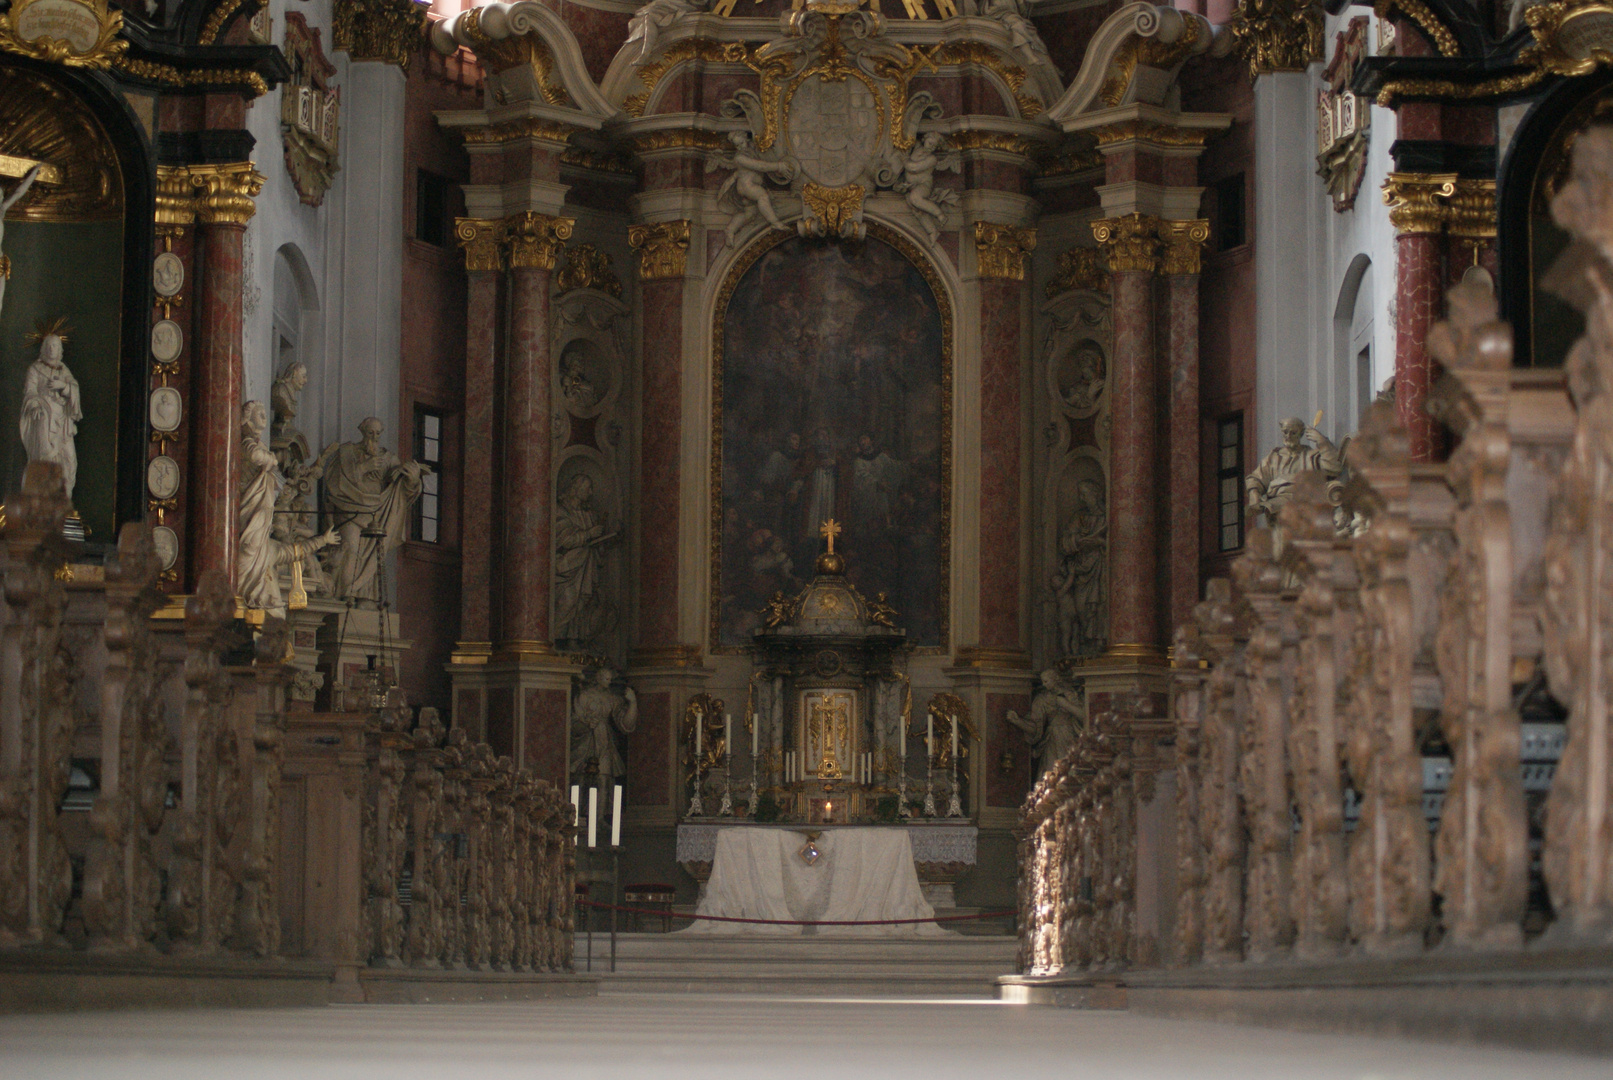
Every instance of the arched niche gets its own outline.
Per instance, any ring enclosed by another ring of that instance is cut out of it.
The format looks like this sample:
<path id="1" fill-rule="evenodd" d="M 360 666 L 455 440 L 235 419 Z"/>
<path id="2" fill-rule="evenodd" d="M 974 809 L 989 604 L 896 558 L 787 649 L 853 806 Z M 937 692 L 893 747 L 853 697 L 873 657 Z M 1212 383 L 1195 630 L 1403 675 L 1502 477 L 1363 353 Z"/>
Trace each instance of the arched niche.
<path id="1" fill-rule="evenodd" d="M 1514 327 L 1514 363 L 1519 366 L 1559 367 L 1585 327 L 1579 311 L 1542 285 L 1548 271 L 1569 244 L 1569 236 L 1550 219 L 1550 201 L 1567 172 L 1577 137 L 1589 126 L 1613 123 L 1613 71 L 1604 70 L 1587 77 L 1565 80 L 1537 101 L 1520 123 L 1502 166 L 1498 195 L 1499 297 L 1502 316 Z"/>
<path id="2" fill-rule="evenodd" d="M 144 473 L 148 452 L 146 404 L 150 329 L 154 165 L 146 136 L 126 101 L 97 75 L 7 55 L 0 63 L 0 155 L 43 162 L 56 171 L 57 183 L 39 184 L 7 214 L 4 249 L 13 266 L 0 313 L 0 494 L 16 490 L 27 457 L 17 436 L 22 379 L 38 352 L 25 341 L 37 323 L 65 319 L 71 330 L 63 358 L 80 384 L 82 412 L 76 442 L 79 465 L 73 500 L 94 544 L 113 543 L 119 523 L 145 517 Z M 9 192 L 17 179 L 7 174 L 0 181 Z"/>
<path id="3" fill-rule="evenodd" d="M 1374 274 L 1370 258 L 1362 252 L 1352 260 L 1341 284 L 1333 318 L 1334 342 L 1332 380 L 1332 423 L 1336 443 L 1357 430 L 1362 412 L 1372 400 L 1373 338 L 1375 327 Z"/>
<path id="4" fill-rule="evenodd" d="M 937 272 L 911 240 L 881 222 L 869 221 L 867 240 L 855 242 L 808 239 L 777 231 L 760 235 L 731 262 L 716 298 L 712 348 L 711 573 L 710 645 L 718 653 L 748 647 L 760 611 L 775 590 L 792 595 L 810 579 L 819 545 L 815 517 L 834 516 L 845 528 L 836 548 L 846 554 L 848 577 L 868 595 L 886 591 L 911 642 L 922 651 L 941 651 L 949 641 L 953 395 L 953 314 L 951 300 Z M 832 458 L 833 497 L 814 502 L 814 473 Z"/>

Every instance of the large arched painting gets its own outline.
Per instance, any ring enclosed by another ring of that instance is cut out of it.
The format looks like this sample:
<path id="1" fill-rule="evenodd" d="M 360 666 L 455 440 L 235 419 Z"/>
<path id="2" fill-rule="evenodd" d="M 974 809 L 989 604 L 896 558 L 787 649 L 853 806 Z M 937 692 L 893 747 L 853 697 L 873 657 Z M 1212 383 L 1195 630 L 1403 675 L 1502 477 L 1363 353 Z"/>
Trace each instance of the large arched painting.
<path id="1" fill-rule="evenodd" d="M 764 243 L 736 268 L 716 343 L 717 439 L 714 475 L 720 548 L 714 569 L 713 645 L 723 649 L 748 645 L 766 601 L 778 590 L 793 596 L 812 576 L 823 520 L 832 517 L 844 525 L 835 549 L 845 554 L 848 576 L 866 596 L 884 592 L 915 646 L 946 645 L 950 423 L 950 311 L 901 238 L 875 228 L 867 241 L 853 244 L 792 238 Z"/>

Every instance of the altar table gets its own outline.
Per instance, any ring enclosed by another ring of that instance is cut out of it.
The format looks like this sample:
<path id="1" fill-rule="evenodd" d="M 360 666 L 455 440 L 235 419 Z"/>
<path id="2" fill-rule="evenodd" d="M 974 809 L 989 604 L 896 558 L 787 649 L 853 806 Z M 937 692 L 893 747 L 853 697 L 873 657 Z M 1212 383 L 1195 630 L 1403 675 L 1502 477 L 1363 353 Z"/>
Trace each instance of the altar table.
<path id="1" fill-rule="evenodd" d="M 821 831 L 814 843 L 821 855 L 810 864 L 801 854 L 812 829 L 748 827 L 718 830 L 711 875 L 696 914 L 740 918 L 810 921 L 858 921 L 931 918 L 935 910 L 924 900 L 915 871 L 911 841 L 906 829 L 870 827 Z M 947 932 L 932 921 L 900 925 L 810 927 L 697 921 L 681 933 L 768 935 L 940 936 Z"/>

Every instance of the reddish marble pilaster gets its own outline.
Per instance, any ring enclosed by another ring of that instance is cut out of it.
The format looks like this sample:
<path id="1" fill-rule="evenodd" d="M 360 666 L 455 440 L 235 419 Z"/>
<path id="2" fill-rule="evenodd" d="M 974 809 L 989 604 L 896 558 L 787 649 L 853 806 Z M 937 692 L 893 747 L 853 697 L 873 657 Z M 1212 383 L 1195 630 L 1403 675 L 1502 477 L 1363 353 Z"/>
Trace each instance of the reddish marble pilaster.
<path id="1" fill-rule="evenodd" d="M 242 276 L 244 224 L 218 222 L 200 226 L 199 282 L 200 292 L 192 394 L 189 402 L 192 480 L 188 505 L 190 528 L 190 574 L 193 587 L 208 570 L 221 570 L 234 588 L 237 533 L 239 444 L 239 417 L 241 404 Z"/>
<path id="2" fill-rule="evenodd" d="M 495 632 L 491 585 L 496 544 L 495 489 L 497 444 L 495 400 L 497 396 L 496 369 L 499 348 L 503 221 L 495 219 L 458 218 L 454 234 L 463 251 L 467 275 L 466 360 L 464 375 L 463 497 L 461 501 L 461 617 L 454 662 L 479 659 L 491 653 Z"/>
<path id="3" fill-rule="evenodd" d="M 1392 222 L 1397 229 L 1396 256 L 1396 316 L 1395 390 L 1398 419 L 1407 431 L 1413 462 L 1437 461 L 1443 450 L 1443 431 L 1426 410 L 1427 397 L 1436 377 L 1436 363 L 1426 352 L 1427 332 L 1439 315 L 1443 281 L 1442 236 L 1448 211 L 1444 201 L 1456 193 L 1456 176 L 1392 172 L 1383 184 Z"/>
<path id="4" fill-rule="evenodd" d="M 1168 626 L 1174 627 L 1189 619 L 1199 598 L 1200 440 L 1199 373 L 1199 275 L 1202 246 L 1209 236 L 1207 220 L 1161 222 L 1161 236 L 1164 246 L 1160 268 L 1164 278 L 1166 340 L 1164 357 L 1168 374 L 1169 597 L 1167 606 Z"/>
<path id="5" fill-rule="evenodd" d="M 1021 318 L 1023 282 L 1009 278 L 981 278 L 980 285 L 981 381 L 981 472 L 979 506 L 979 571 L 980 609 L 979 646 L 983 649 L 1016 650 L 1020 648 L 1020 544 L 1022 331 Z"/>
<path id="6" fill-rule="evenodd" d="M 680 598 L 678 571 L 678 543 L 676 523 L 679 519 L 682 392 L 682 344 L 684 281 L 680 275 L 643 281 L 641 287 L 643 310 L 643 362 L 640 519 L 645 525 L 640 539 L 638 648 L 642 651 L 664 649 L 678 645 L 678 609 Z"/>
<path id="7" fill-rule="evenodd" d="M 551 573 L 551 441 L 548 314 L 550 270 L 537 267 L 513 267 L 510 273 L 510 326 L 504 378 L 502 572 L 500 576 L 501 642 L 507 646 L 544 647 L 549 641 L 549 608 Z"/>
<path id="8" fill-rule="evenodd" d="M 1131 270 L 1111 273 L 1114 335 L 1109 526 L 1110 595 L 1110 652 L 1156 649 L 1159 641 L 1157 542 L 1158 524 L 1156 478 L 1157 433 L 1155 327 L 1153 276 L 1149 271 Z"/>

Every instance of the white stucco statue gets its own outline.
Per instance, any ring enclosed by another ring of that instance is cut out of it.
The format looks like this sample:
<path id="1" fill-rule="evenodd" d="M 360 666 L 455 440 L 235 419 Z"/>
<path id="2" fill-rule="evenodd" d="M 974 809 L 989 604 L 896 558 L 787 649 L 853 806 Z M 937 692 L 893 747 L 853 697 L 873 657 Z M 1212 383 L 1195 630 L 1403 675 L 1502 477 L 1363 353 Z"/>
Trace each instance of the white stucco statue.
<path id="1" fill-rule="evenodd" d="M 279 583 L 279 568 L 293 566 L 293 594 L 298 591 L 297 572 L 308 554 L 339 542 L 334 530 L 310 539 L 284 543 L 273 537 L 276 505 L 283 483 L 276 456 L 261 438 L 269 422 L 262 402 L 252 400 L 243 404 L 241 416 L 241 468 L 239 511 L 239 544 L 237 552 L 237 584 L 244 606 L 284 618 L 287 609 Z"/>
<path id="2" fill-rule="evenodd" d="M 938 132 L 925 132 L 916 139 L 904 162 L 902 179 L 895 185 L 896 190 L 904 194 L 907 202 L 928 234 L 932 244 L 936 241 L 945 218 L 945 206 L 955 204 L 960 200 L 955 191 L 945 191 L 939 196 L 933 195 L 936 170 L 959 172 L 961 157 L 957 152 L 945 150 L 943 137 Z"/>
<path id="3" fill-rule="evenodd" d="M 571 745 L 571 771 L 573 775 L 585 774 L 589 760 L 597 761 L 599 778 L 606 784 L 625 775 L 625 765 L 616 746 L 616 733 L 630 734 L 635 730 L 638 716 L 636 696 L 631 687 L 625 687 L 618 693 L 614 688 L 615 673 L 610 668 L 601 668 L 577 695 L 572 712 Z"/>
<path id="4" fill-rule="evenodd" d="M 427 465 L 412 461 L 402 461 L 378 441 L 384 428 L 380 420 L 371 416 L 360 423 L 361 441 L 328 445 L 314 466 L 323 474 L 323 505 L 327 524 L 340 538 L 340 546 L 334 557 L 326 557 L 331 594 L 337 598 L 376 601 L 380 599 L 377 575 L 381 560 L 407 536 L 411 507 L 421 494 L 421 476 L 431 471 Z"/>
<path id="5" fill-rule="evenodd" d="M 1086 723 L 1087 713 L 1082 688 L 1057 670 L 1049 669 L 1041 674 L 1041 686 L 1034 696 L 1028 714 L 1023 716 L 1010 709 L 1006 714 L 1006 721 L 1026 734 L 1035 760 L 1035 776 L 1040 777 L 1072 749 Z"/>
<path id="6" fill-rule="evenodd" d="M 672 25 L 680 16 L 705 9 L 709 0 L 651 0 L 651 2 L 639 8 L 628 22 L 629 33 L 625 45 L 630 47 L 635 41 L 640 44 L 634 63 L 644 64 L 654 53 L 660 32 Z"/>
<path id="7" fill-rule="evenodd" d="M 63 361 L 63 346 L 66 339 L 57 330 L 43 334 L 37 359 L 29 367 L 24 381 L 19 422 L 20 434 L 29 462 L 44 461 L 54 462 L 61 467 L 67 498 L 71 498 L 76 484 L 77 460 L 75 440 L 78 422 L 82 417 L 79 383 Z"/>
<path id="8" fill-rule="evenodd" d="M 728 166 L 734 170 L 718 191 L 718 203 L 733 211 L 724 233 L 731 244 L 740 229 L 759 214 L 775 229 L 787 229 L 773 206 L 771 194 L 765 186 L 764 176 L 771 175 L 785 184 L 794 178 L 794 167 L 786 161 L 765 159 L 757 155 L 753 135 L 747 131 L 735 131 L 728 134 L 735 150 L 724 158 L 713 162 L 710 167 Z"/>
<path id="9" fill-rule="evenodd" d="M 614 613 L 600 590 L 602 565 L 601 546 L 618 538 L 593 508 L 593 480 L 581 472 L 571 480 L 560 496 L 555 522 L 555 583 L 554 587 L 555 637 L 559 641 L 589 642 L 609 628 Z"/>
<path id="10" fill-rule="evenodd" d="M 1245 480 L 1249 509 L 1263 512 L 1270 524 L 1275 525 L 1280 508 L 1285 504 L 1295 478 L 1303 472 L 1319 472 L 1326 480 L 1334 480 L 1342 473 L 1343 465 L 1338 448 L 1313 426 L 1308 426 L 1299 418 L 1286 418 L 1279 423 L 1283 444 L 1271 451 Z M 1308 438 L 1315 446 L 1305 444 Z"/>
<path id="11" fill-rule="evenodd" d="M 9 194 L 0 195 L 0 309 L 3 309 L 5 289 L 11 270 L 9 259 L 5 256 L 3 247 L 5 218 L 6 213 L 27 194 L 44 166 L 36 165 L 27 172 Z"/>

